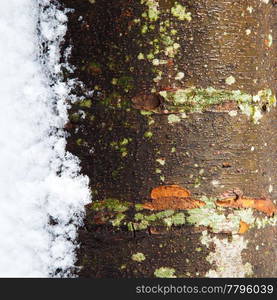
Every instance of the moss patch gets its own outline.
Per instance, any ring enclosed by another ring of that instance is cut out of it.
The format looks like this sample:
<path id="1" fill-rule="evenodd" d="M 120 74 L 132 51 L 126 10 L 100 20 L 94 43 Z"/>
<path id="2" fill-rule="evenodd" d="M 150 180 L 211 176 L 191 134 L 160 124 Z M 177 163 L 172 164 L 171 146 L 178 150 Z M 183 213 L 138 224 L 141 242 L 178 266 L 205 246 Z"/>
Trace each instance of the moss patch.
<path id="1" fill-rule="evenodd" d="M 158 269 L 156 269 L 154 273 L 155 277 L 162 278 L 176 278 L 175 273 L 175 269 L 173 268 L 166 267 L 162 267 Z"/>
<path id="2" fill-rule="evenodd" d="M 211 87 L 205 89 L 193 87 L 183 89 L 179 89 L 175 91 L 160 91 L 159 94 L 163 97 L 165 106 L 170 111 L 174 111 L 175 113 L 190 112 L 201 112 L 209 109 L 213 106 L 226 103 L 231 101 L 237 104 L 242 113 L 247 115 L 256 123 L 261 117 L 265 106 L 268 111 L 271 107 L 276 106 L 276 97 L 270 89 L 261 90 L 256 95 L 252 95 L 236 90 L 232 91 L 226 90 L 218 90 Z M 171 123 L 177 120 L 169 120 Z"/>
<path id="3" fill-rule="evenodd" d="M 120 212 L 120 213 L 124 212 L 128 210 L 131 204 L 128 202 L 124 202 L 117 199 L 109 198 L 101 201 L 96 201 L 92 203 L 90 208 L 95 211 L 100 211 L 107 210 L 113 212 Z"/>
<path id="4" fill-rule="evenodd" d="M 144 254 L 139 252 L 137 253 L 132 255 L 132 257 L 131 257 L 133 261 L 140 262 L 144 261 L 146 258 Z"/>

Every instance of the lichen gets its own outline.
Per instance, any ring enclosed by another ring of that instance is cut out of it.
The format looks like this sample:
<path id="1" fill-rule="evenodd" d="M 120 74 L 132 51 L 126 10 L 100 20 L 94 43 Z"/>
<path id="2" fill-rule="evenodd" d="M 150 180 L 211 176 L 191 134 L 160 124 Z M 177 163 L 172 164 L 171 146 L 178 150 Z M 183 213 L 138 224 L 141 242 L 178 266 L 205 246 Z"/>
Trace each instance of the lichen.
<path id="1" fill-rule="evenodd" d="M 82 100 L 79 104 L 80 107 L 90 108 L 92 104 L 92 101 L 89 99 L 84 99 L 86 100 Z"/>
<path id="2" fill-rule="evenodd" d="M 166 160 L 162 158 L 158 158 L 160 159 L 156 159 L 156 163 L 157 161 L 160 165 L 164 166 L 166 162 Z"/>
<path id="3" fill-rule="evenodd" d="M 153 135 L 154 134 L 150 131 L 146 131 L 144 134 L 144 137 L 147 138 L 151 138 Z"/>
<path id="4" fill-rule="evenodd" d="M 215 251 L 210 253 L 207 257 L 207 261 L 214 266 L 206 273 L 205 277 L 220 278 L 224 278 L 228 277 L 233 278 L 250 276 L 254 273 L 250 264 L 251 263 L 242 263 L 242 252 L 247 246 L 247 241 L 244 240 L 243 236 L 235 235 L 232 236 L 232 240 L 224 239 L 218 239 L 216 236 L 214 237 L 209 236 L 206 231 L 202 238 L 202 242 L 207 246 L 213 244 L 215 248 Z"/>
<path id="5" fill-rule="evenodd" d="M 186 11 L 186 7 L 183 6 L 177 2 L 176 1 L 174 7 L 171 8 L 171 13 L 172 15 L 180 20 L 184 20 L 191 21 L 191 13 Z"/>
<path id="6" fill-rule="evenodd" d="M 166 267 L 162 267 L 158 269 L 156 269 L 154 273 L 155 277 L 162 278 L 176 278 L 175 273 L 175 269 L 173 268 Z"/>
<path id="7" fill-rule="evenodd" d="M 140 252 L 137 253 L 132 255 L 132 257 L 131 257 L 133 261 L 140 262 L 144 261 L 146 258 L 144 254 Z"/>
<path id="8" fill-rule="evenodd" d="M 235 77 L 233 77 L 232 75 L 230 76 L 225 79 L 225 83 L 228 85 L 231 85 L 235 83 L 236 81 Z"/>
<path id="9" fill-rule="evenodd" d="M 77 113 L 73 113 L 69 115 L 69 120 L 76 123 L 77 122 L 79 121 L 80 117 L 81 116 Z"/>
<path id="10" fill-rule="evenodd" d="M 260 90 L 256 95 L 252 95 L 242 92 L 239 90 L 218 90 L 211 87 L 205 88 L 207 89 L 192 87 L 184 89 L 179 89 L 172 91 L 160 91 L 159 94 L 163 97 L 165 106 L 167 110 L 177 113 L 190 112 L 201 112 L 209 109 L 213 106 L 232 101 L 232 102 L 236 103 L 241 112 L 246 115 L 254 121 L 256 124 L 262 116 L 262 112 L 266 106 L 268 112 L 271 107 L 276 106 L 276 98 L 271 89 Z M 233 112 L 231 115 L 235 115 Z"/>
<path id="11" fill-rule="evenodd" d="M 119 227 L 121 225 L 121 221 L 122 221 L 124 220 L 126 216 L 124 214 L 120 213 L 116 214 L 115 218 L 111 220 L 112 225 L 116 227 Z"/>
<path id="12" fill-rule="evenodd" d="M 144 209 L 143 206 L 143 204 L 135 204 L 135 209 L 136 211 L 140 211 Z"/>
<path id="13" fill-rule="evenodd" d="M 225 210 L 223 210 L 218 207 L 216 207 L 214 198 L 209 198 L 204 196 L 200 199 L 206 203 L 206 205 L 200 208 L 188 211 L 187 223 L 197 226 L 204 226 L 209 227 L 211 231 L 215 233 L 224 232 L 237 233 L 239 229 L 240 222 L 241 220 L 249 224 L 253 224 L 254 222 L 253 212 L 252 209 L 242 210 L 236 210 L 232 213 L 226 215 Z"/>
<path id="14" fill-rule="evenodd" d="M 105 96 L 101 101 L 101 103 L 109 109 L 120 108 L 129 108 L 130 104 L 130 102 L 125 99 L 118 91 L 114 91 L 108 95 Z M 114 80 L 113 83 L 117 82 L 118 81 Z"/>
<path id="15" fill-rule="evenodd" d="M 171 113 L 168 117 L 168 123 L 170 124 L 177 123 L 181 121 L 181 119 L 178 115 L 172 114 Z"/>
<path id="16" fill-rule="evenodd" d="M 277 224 L 277 215 L 272 216 L 274 217 L 262 217 L 264 218 L 259 217 L 255 218 L 255 220 L 253 226 L 256 226 L 258 229 L 263 228 L 267 226 L 276 226 Z"/>
<path id="17" fill-rule="evenodd" d="M 172 222 L 174 226 L 179 226 L 185 224 L 185 222 L 186 222 L 184 213 L 180 212 L 181 213 L 174 214 L 172 217 Z"/>
<path id="18" fill-rule="evenodd" d="M 123 76 L 117 79 L 117 85 L 123 88 L 125 92 L 129 92 L 129 90 L 131 90 L 134 86 L 134 79 L 132 77 L 128 76 Z"/>
<path id="19" fill-rule="evenodd" d="M 148 8 L 148 10 L 146 14 L 144 12 L 143 17 L 147 18 L 148 17 L 150 21 L 157 21 L 159 17 L 159 5 L 158 1 L 154 0 L 141 0 L 141 4 L 145 4 Z"/>
<path id="20" fill-rule="evenodd" d="M 105 209 L 109 211 L 122 213 L 128 210 L 131 204 L 128 202 L 121 201 L 117 199 L 112 198 L 108 198 L 101 201 L 96 201 L 91 204 L 91 209 L 95 211 L 101 211 L 105 210 Z"/>
<path id="21" fill-rule="evenodd" d="M 83 145 L 85 141 L 81 138 L 79 138 L 76 140 L 76 144 L 79 146 Z"/>
<path id="22" fill-rule="evenodd" d="M 172 147 L 171 149 L 171 153 L 175 153 L 176 151 L 176 147 Z"/>
<path id="23" fill-rule="evenodd" d="M 258 229 L 267 226 L 275 226 L 277 223 L 277 216 L 269 217 L 255 217 L 251 208 L 245 209 L 234 209 L 231 212 L 230 209 L 216 206 L 215 201 L 217 199 L 210 197 L 202 196 L 200 199 L 206 203 L 201 208 L 197 208 L 186 210 L 186 215 L 184 212 L 176 210 L 164 210 L 154 213 L 149 213 L 149 210 L 145 211 L 143 204 L 136 204 L 134 205 L 130 202 L 121 201 L 117 199 L 111 198 L 93 202 L 90 206 L 91 210 L 97 212 L 101 211 L 110 213 L 105 216 L 105 222 L 110 223 L 114 226 L 127 226 L 128 230 L 144 230 L 151 226 L 165 226 L 169 228 L 172 226 L 181 226 L 185 225 L 204 226 L 209 229 L 210 232 L 218 233 L 222 232 L 237 235 L 240 233 L 240 228 L 241 222 L 245 223 L 251 228 L 257 227 Z M 135 211 L 134 215 L 130 214 L 130 212 Z M 122 212 L 128 212 L 126 215 Z"/>
<path id="24" fill-rule="evenodd" d="M 142 230 L 147 228 L 152 225 L 154 226 L 165 225 L 168 227 L 184 225 L 185 223 L 185 216 L 183 212 L 176 212 L 173 210 L 165 210 L 157 213 L 149 214 L 140 213 L 136 213 L 134 216 L 134 221 L 129 223 L 128 228 L 130 230 Z"/>
<path id="25" fill-rule="evenodd" d="M 132 141 L 132 138 L 128 137 L 130 138 L 124 138 L 120 140 L 116 141 L 114 141 L 110 142 L 110 147 L 117 151 L 121 153 L 121 157 L 125 158 L 128 154 L 128 151 L 126 146 Z"/>
<path id="26" fill-rule="evenodd" d="M 268 37 L 268 45 L 267 43 L 268 47 L 271 47 L 273 43 L 273 38 L 271 34 L 269 34 Z"/>
<path id="27" fill-rule="evenodd" d="M 148 38 L 147 44 L 151 47 L 142 47 L 145 49 L 139 49 L 137 56 L 138 61 L 145 60 L 152 64 L 153 79 L 154 83 L 159 83 L 163 77 L 165 68 L 162 66 L 166 66 L 169 62 L 168 58 L 173 59 L 179 52 L 181 47 L 176 36 L 180 27 L 177 23 L 182 22 L 187 22 L 191 20 L 191 13 L 187 12 L 186 8 L 177 2 L 172 5 L 171 9 L 164 9 L 158 0 L 141 0 L 140 2 L 144 7 L 143 11 L 139 19 L 135 18 L 133 21 L 137 26 L 143 37 L 148 33 L 152 34 L 146 37 Z M 179 71 L 176 68 L 176 80 L 182 80 L 184 73 Z M 137 44 L 141 47 L 145 44 L 139 38 Z M 167 17 L 169 12 L 172 17 Z"/>

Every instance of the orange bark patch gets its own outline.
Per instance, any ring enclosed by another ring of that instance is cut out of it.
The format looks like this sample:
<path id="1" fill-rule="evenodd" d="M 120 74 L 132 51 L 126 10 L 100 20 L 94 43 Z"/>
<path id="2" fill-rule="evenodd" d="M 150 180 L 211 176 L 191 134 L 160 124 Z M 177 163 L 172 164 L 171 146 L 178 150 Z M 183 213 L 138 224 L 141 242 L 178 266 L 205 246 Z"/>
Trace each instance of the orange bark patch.
<path id="1" fill-rule="evenodd" d="M 240 225 L 238 233 L 241 234 L 243 234 L 248 231 L 249 227 L 249 224 L 245 223 L 244 221 L 240 221 Z"/>
<path id="2" fill-rule="evenodd" d="M 165 186 L 160 186 L 153 189 L 151 193 L 152 202 L 148 202 L 142 205 L 144 209 L 153 210 L 170 210 L 168 209 L 177 210 L 184 210 L 198 208 L 204 206 L 205 202 L 190 197 L 190 191 L 178 185 L 163 185 Z"/>
<path id="3" fill-rule="evenodd" d="M 275 213 L 277 212 L 277 208 L 271 200 L 267 199 L 257 199 L 255 202 L 255 206 L 254 208 L 260 211 L 265 213 L 269 216 L 271 216 Z"/>
<path id="4" fill-rule="evenodd" d="M 243 197 L 241 197 L 237 199 L 232 198 L 228 198 L 221 200 L 216 201 L 216 205 L 224 207 L 241 208 L 252 208 L 262 212 L 270 216 L 277 212 L 277 208 L 274 204 L 270 199 L 260 199 L 241 196 Z"/>
<path id="5" fill-rule="evenodd" d="M 151 197 L 152 199 L 156 199 L 164 197 L 184 197 L 182 198 L 188 197 L 191 195 L 190 191 L 178 185 L 163 185 L 165 186 L 161 186 L 154 188 L 151 192 Z"/>
<path id="6" fill-rule="evenodd" d="M 204 202 L 200 200 L 194 199 L 190 197 L 162 197 L 160 198 L 154 199 L 152 200 L 154 201 L 143 204 L 143 208 L 145 209 L 154 210 L 170 210 L 168 209 L 177 210 L 185 210 L 190 209 L 199 208 L 205 205 L 205 202 Z"/>

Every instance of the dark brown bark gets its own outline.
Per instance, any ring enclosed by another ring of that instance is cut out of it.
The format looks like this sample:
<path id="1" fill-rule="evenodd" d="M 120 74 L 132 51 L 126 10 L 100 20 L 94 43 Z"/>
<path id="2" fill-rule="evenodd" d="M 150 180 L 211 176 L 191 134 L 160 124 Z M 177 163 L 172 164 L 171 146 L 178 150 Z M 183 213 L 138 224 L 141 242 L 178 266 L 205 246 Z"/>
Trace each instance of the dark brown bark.
<path id="1" fill-rule="evenodd" d="M 76 10 L 69 15 L 69 30 L 66 44 L 73 43 L 71 63 L 78 67 L 73 75 L 85 82 L 85 87 L 76 92 L 88 99 L 73 106 L 69 126 L 68 150 L 80 158 L 83 172 L 89 176 L 94 201 L 113 198 L 133 204 L 149 202 L 151 189 L 161 185 L 178 185 L 189 189 L 198 200 L 203 196 L 212 198 L 229 189 L 238 188 L 250 197 L 277 199 L 275 184 L 277 179 L 276 150 L 276 110 L 268 103 L 247 103 L 248 110 L 258 106 L 262 117 L 257 125 L 247 115 L 240 103 L 230 91 L 238 90 L 247 95 L 256 95 L 268 89 L 276 93 L 276 7 L 265 1 L 235 1 L 148 1 L 153 4 L 158 3 L 159 18 L 152 20 L 140 16 L 150 8 L 136 0 L 108 1 L 96 0 L 95 5 L 85 1 L 62 0 L 66 6 Z M 271 262 L 276 260 L 276 232 L 275 217 L 267 218 L 262 212 L 253 211 L 250 230 L 241 236 L 233 227 L 234 223 L 227 218 L 238 218 L 237 211 L 228 207 L 224 210 L 225 222 L 216 218 L 223 213 L 215 207 L 209 209 L 208 214 L 215 214 L 214 220 L 203 224 L 198 220 L 194 223 L 189 222 L 168 228 L 164 219 L 147 224 L 146 228 L 136 228 L 136 214 L 140 213 L 132 206 L 124 215 L 124 219 L 119 226 L 111 225 L 109 215 L 113 221 L 117 214 L 105 208 L 97 212 L 88 205 L 85 225 L 80 232 L 80 243 L 79 262 L 82 268 L 79 276 L 98 277 L 153 277 L 162 266 L 174 270 L 174 276 L 187 277 L 221 276 L 238 277 L 246 276 L 261 277 L 277 277 L 277 271 Z M 186 115 L 180 111 L 180 107 L 163 98 L 161 91 L 172 93 L 192 86 L 196 87 L 195 94 L 199 96 L 199 89 L 212 87 L 226 94 L 223 102 L 210 103 L 207 96 L 200 112 L 193 112 L 193 102 L 185 109 Z M 171 12 L 176 3 L 182 4 L 193 18 L 181 20 Z M 162 43 L 167 38 L 172 38 L 177 50 L 170 56 L 170 42 Z M 138 252 L 147 258 L 139 262 L 131 257 Z M 160 51 L 146 59 L 148 54 L 153 52 L 153 42 Z M 191 211 L 181 212 L 191 221 Z M 96 89 L 92 96 L 88 96 L 89 89 Z M 142 108 L 152 115 L 140 113 Z M 80 109 L 84 112 L 85 118 L 80 117 Z M 168 113 L 169 107 L 174 109 L 172 114 Z M 163 34 L 166 21 L 169 25 Z M 203 211 L 198 211 L 201 220 Z M 151 213 L 142 211 L 147 217 Z M 147 33 L 141 33 L 147 26 Z"/>

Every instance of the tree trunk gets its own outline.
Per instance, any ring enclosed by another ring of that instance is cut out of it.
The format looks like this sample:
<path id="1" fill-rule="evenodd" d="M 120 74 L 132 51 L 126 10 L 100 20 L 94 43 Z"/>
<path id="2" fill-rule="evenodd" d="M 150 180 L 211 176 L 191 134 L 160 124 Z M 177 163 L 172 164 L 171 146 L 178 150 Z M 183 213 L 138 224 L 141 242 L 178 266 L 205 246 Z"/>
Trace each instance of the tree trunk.
<path id="1" fill-rule="evenodd" d="M 73 44 L 71 62 L 76 68 L 72 74 L 66 74 L 67 78 L 76 77 L 84 83 L 76 89 L 76 93 L 84 98 L 73 105 L 70 111 L 68 150 L 80 158 L 83 173 L 90 177 L 93 203 L 88 205 L 84 228 L 80 229 L 79 276 L 87 277 L 277 277 L 277 244 L 275 207 L 277 172 L 276 151 L 277 147 L 276 114 L 276 8 L 270 0 L 241 1 L 217 0 L 109 0 L 59 0 L 67 8 L 75 8 L 69 14 L 69 28 L 65 45 Z"/>

